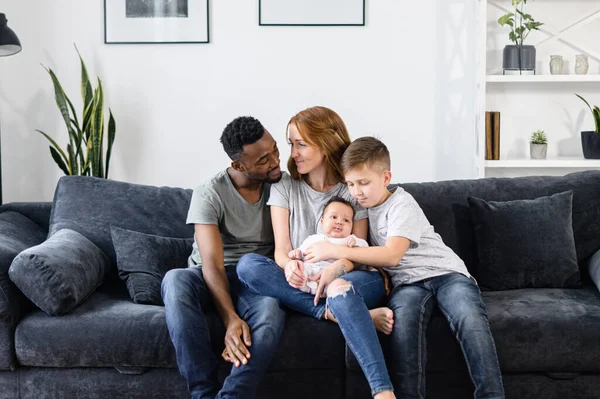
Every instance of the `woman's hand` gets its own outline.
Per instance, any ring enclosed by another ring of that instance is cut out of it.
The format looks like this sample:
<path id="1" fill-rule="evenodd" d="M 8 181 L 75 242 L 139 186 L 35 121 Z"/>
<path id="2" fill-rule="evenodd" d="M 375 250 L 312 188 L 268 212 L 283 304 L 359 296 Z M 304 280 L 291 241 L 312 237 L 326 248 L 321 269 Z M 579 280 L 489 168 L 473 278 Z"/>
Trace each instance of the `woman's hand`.
<path id="1" fill-rule="evenodd" d="M 350 271 L 344 261 L 341 261 L 337 261 L 328 266 L 324 267 L 318 274 L 313 277 L 308 278 L 308 281 L 318 281 L 318 284 L 314 300 L 314 304 L 316 307 L 327 287 L 332 281 L 346 274 Z"/>
<path id="2" fill-rule="evenodd" d="M 339 253 L 340 246 L 331 243 L 326 241 L 322 241 L 309 245 L 304 254 L 304 261 L 313 263 L 330 259 L 336 259 L 342 257 Z"/>
<path id="3" fill-rule="evenodd" d="M 305 276 L 304 269 L 304 262 L 297 260 L 290 260 L 285 266 L 284 270 L 286 279 L 289 284 L 293 287 L 298 289 L 302 288 L 305 284 L 307 280 Z"/>

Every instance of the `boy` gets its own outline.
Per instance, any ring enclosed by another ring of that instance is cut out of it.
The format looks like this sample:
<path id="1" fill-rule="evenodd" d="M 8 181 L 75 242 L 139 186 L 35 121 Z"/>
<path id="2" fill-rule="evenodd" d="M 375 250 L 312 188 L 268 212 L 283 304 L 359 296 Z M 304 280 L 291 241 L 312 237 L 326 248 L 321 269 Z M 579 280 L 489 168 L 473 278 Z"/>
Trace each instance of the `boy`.
<path id="1" fill-rule="evenodd" d="M 302 243 L 300 247 L 289 252 L 287 256 L 291 259 L 303 260 L 303 255 L 307 247 L 316 242 L 325 241 L 335 244 L 350 247 L 356 246 L 365 247 L 369 247 L 366 241 L 351 234 L 353 225 L 354 213 L 354 209 L 351 203 L 343 198 L 338 196 L 334 196 L 325 204 L 320 222 L 322 234 L 314 234 L 306 238 Z M 334 258 L 313 263 L 309 262 L 304 262 L 304 273 L 305 279 L 304 286 L 299 290 L 315 295 L 317 290 L 318 282 L 310 279 L 318 275 L 324 267 L 329 265 L 334 262 Z M 323 291 L 322 297 L 326 296 L 325 291 Z"/>
<path id="2" fill-rule="evenodd" d="M 435 301 L 444 314 L 461 345 L 475 389 L 475 398 L 504 398 L 502 379 L 494 343 L 485 308 L 477 284 L 469 274 L 463 261 L 448 247 L 437 234 L 414 198 L 398 186 L 392 193 L 387 188 L 391 180 L 389 150 L 380 140 L 370 137 L 363 137 L 353 142 L 344 153 L 341 163 L 346 182 L 352 195 L 363 207 L 368 208 L 370 243 L 374 246 L 367 248 L 348 248 L 321 243 L 315 244 L 306 250 L 306 259 L 313 261 L 325 258 L 337 257 L 384 268 L 391 277 L 393 288 L 388 306 L 394 311 L 394 328 L 392 334 L 392 361 L 395 366 L 399 384 L 397 388 L 398 398 L 425 398 L 426 348 L 421 344 L 426 342 L 426 329 Z"/>

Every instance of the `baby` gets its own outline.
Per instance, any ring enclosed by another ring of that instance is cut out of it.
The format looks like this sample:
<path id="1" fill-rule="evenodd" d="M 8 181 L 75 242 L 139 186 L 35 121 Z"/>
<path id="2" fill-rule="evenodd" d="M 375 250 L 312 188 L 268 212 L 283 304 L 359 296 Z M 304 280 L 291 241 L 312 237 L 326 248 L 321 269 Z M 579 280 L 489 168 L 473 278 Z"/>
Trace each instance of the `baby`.
<path id="1" fill-rule="evenodd" d="M 303 260 L 304 253 L 311 244 L 322 241 L 326 241 L 336 244 L 351 247 L 357 246 L 362 247 L 369 247 L 366 241 L 351 234 L 353 225 L 354 210 L 350 202 L 340 197 L 334 196 L 325 205 L 320 221 L 322 233 L 309 236 L 302 243 L 300 247 L 289 252 L 288 257 L 292 259 Z M 315 295 L 317 290 L 318 281 L 308 281 L 308 278 L 316 276 L 324 267 L 333 263 L 336 259 L 330 259 L 313 263 L 305 262 L 304 265 L 305 285 L 300 290 Z M 323 290 L 323 297 L 327 296 Z"/>

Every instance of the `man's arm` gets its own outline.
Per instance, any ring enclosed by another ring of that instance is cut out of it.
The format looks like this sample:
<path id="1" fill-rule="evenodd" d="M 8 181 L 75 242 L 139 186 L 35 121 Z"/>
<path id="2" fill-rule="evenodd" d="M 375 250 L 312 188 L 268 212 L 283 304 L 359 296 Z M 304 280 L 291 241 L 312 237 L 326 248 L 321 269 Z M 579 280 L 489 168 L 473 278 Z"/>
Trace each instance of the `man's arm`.
<path id="1" fill-rule="evenodd" d="M 224 265 L 224 254 L 221 236 L 217 225 L 207 224 L 195 224 L 195 237 L 202 262 L 202 273 L 206 284 L 212 296 L 218 312 L 226 328 L 225 343 L 227 350 L 235 365 L 245 364 L 250 357 L 250 353 L 247 348 L 251 343 L 250 330 L 247 324 L 236 313 L 230 293 L 230 289 Z"/>

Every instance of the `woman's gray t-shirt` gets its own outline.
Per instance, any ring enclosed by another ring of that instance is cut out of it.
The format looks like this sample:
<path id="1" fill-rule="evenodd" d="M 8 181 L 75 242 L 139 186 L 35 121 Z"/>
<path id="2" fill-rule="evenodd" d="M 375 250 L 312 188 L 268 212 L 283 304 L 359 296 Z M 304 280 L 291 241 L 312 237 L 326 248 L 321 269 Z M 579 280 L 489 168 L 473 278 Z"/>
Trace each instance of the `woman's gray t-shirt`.
<path id="1" fill-rule="evenodd" d="M 277 183 L 272 185 L 268 205 L 284 208 L 290 210 L 290 217 L 289 222 L 291 243 L 293 248 L 298 248 L 307 237 L 314 234 L 320 233 L 320 220 L 324 205 L 334 196 L 339 196 L 351 202 L 355 210 L 355 221 L 367 218 L 367 212 L 353 199 L 348 190 L 346 185 L 339 183 L 327 192 L 320 192 L 313 189 L 303 180 L 293 180 L 290 175 L 284 174 L 281 180 Z"/>
<path id="2" fill-rule="evenodd" d="M 264 183 L 260 200 L 256 203 L 249 203 L 242 197 L 233 184 L 226 170 L 219 173 L 202 185 L 196 188 L 193 193 L 186 223 L 191 224 L 212 224 L 217 225 L 222 239 L 224 252 L 224 266 L 229 267 L 235 267 L 241 256 L 247 253 L 257 253 L 272 258 L 274 250 L 274 240 L 270 212 L 267 206 L 270 190 L 270 184 Z M 188 266 L 201 266 L 202 262 L 196 241 L 194 239 L 193 250 L 188 262 Z"/>

